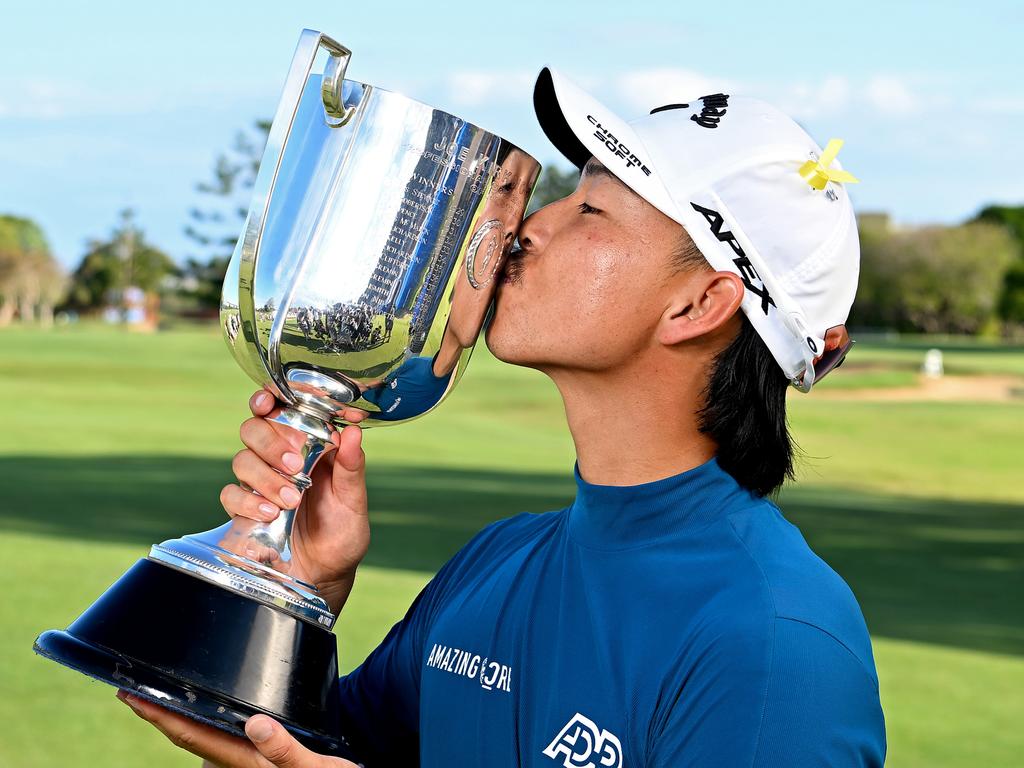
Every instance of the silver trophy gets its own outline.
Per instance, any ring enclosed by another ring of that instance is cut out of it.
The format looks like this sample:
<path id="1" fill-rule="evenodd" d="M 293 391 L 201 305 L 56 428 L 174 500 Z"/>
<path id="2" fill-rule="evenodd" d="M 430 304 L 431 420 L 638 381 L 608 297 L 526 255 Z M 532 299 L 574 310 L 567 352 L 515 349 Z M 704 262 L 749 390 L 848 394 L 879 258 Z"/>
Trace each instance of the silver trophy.
<path id="1" fill-rule="evenodd" d="M 292 61 L 258 173 L 246 222 L 225 278 L 220 316 L 225 338 L 237 362 L 252 379 L 275 394 L 280 405 L 269 418 L 305 433 L 302 470 L 289 479 L 300 492 L 308 489 L 314 464 L 331 444 L 331 434 L 358 408 L 361 427 L 407 422 L 436 407 L 462 376 L 491 305 L 496 279 L 520 225 L 541 166 L 533 158 L 504 139 L 452 115 L 392 92 L 344 79 L 351 51 L 321 33 L 304 29 Z M 293 571 L 289 541 L 296 510 L 291 509 L 266 524 L 238 517 L 219 528 L 157 544 L 65 631 L 45 631 L 34 644 L 38 653 L 186 714 L 241 735 L 246 717 L 263 712 L 277 718 L 301 739 L 322 752 L 344 754 L 334 691 L 338 676 L 333 614 L 316 587 Z"/>

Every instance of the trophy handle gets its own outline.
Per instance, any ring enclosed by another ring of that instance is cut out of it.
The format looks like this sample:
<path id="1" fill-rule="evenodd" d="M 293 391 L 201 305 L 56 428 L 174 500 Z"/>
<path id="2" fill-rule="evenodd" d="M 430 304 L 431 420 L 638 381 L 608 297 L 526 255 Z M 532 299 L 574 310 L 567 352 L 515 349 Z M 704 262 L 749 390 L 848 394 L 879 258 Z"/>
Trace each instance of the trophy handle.
<path id="1" fill-rule="evenodd" d="M 253 186 L 249 212 L 229 270 L 233 279 L 237 268 L 237 297 L 234 302 L 237 306 L 238 326 L 232 333 L 241 339 L 229 338 L 230 346 L 244 369 L 261 385 L 269 386 L 280 400 L 290 401 L 288 386 L 261 349 L 256 326 L 256 310 L 253 294 L 260 245 L 274 187 L 305 85 L 313 68 L 321 46 L 330 54 L 323 75 L 321 94 L 326 122 L 335 127 L 344 125 L 350 121 L 357 108 L 344 106 L 343 91 L 344 77 L 352 52 L 327 35 L 315 30 L 303 29 L 292 58 Z M 239 348 L 257 351 L 244 354 L 237 352 Z"/>
<path id="2" fill-rule="evenodd" d="M 345 107 L 342 90 L 348 64 L 351 58 L 351 51 L 347 48 L 322 33 L 318 33 L 319 37 L 318 44 L 328 50 L 330 55 L 324 69 L 321 90 L 321 95 L 328 121 L 333 126 L 342 126 L 348 123 L 355 113 L 355 107 Z"/>

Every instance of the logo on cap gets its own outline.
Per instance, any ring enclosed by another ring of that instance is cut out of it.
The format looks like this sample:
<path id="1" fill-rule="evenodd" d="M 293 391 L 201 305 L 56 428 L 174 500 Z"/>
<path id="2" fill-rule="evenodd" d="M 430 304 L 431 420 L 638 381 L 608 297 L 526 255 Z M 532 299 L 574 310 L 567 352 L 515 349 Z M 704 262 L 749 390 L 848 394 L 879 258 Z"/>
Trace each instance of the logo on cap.
<path id="1" fill-rule="evenodd" d="M 590 123 L 596 127 L 594 135 L 597 138 L 616 156 L 625 160 L 628 168 L 638 164 L 645 175 L 650 176 L 651 172 L 644 162 L 634 153 L 633 153 L 612 134 L 599 123 L 591 114 L 586 117 Z"/>
<path id="2" fill-rule="evenodd" d="M 650 112 L 651 115 L 664 111 L 679 109 L 685 109 L 689 108 L 689 103 L 672 103 L 653 108 Z"/>
<path id="3" fill-rule="evenodd" d="M 722 117 L 726 114 L 728 105 L 729 94 L 718 93 L 700 97 L 703 105 L 699 115 L 691 115 L 690 119 L 702 127 L 713 129 L 717 128 Z"/>
<path id="4" fill-rule="evenodd" d="M 716 211 L 691 202 L 691 206 L 705 217 L 709 223 L 712 232 L 719 241 L 728 243 L 737 256 L 733 261 L 747 289 L 756 295 L 761 299 L 761 310 L 767 315 L 769 306 L 776 306 L 761 278 L 731 231 L 727 230 L 723 231 L 724 218 Z M 757 280 L 761 285 L 756 285 L 752 280 Z"/>

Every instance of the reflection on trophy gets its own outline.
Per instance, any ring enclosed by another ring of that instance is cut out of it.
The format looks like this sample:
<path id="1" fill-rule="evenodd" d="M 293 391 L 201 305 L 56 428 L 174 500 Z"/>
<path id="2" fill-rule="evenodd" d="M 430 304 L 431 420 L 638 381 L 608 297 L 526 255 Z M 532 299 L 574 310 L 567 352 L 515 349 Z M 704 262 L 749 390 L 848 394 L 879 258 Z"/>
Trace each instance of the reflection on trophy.
<path id="1" fill-rule="evenodd" d="M 505 140 L 449 114 L 385 90 L 343 79 L 351 52 L 321 33 L 303 30 L 268 138 L 246 223 L 225 278 L 220 320 L 228 346 L 245 373 L 275 394 L 281 406 L 268 418 L 304 432 L 303 469 L 289 479 L 299 491 L 307 490 L 315 463 L 330 445 L 332 433 L 357 411 L 363 427 L 407 421 L 435 408 L 462 376 L 491 304 L 497 274 L 516 235 L 540 168 L 534 159 Z M 256 712 L 272 715 L 315 750 L 336 754 L 345 750 L 336 728 L 337 659 L 331 611 L 315 585 L 291 568 L 290 534 L 297 510 L 291 509 L 267 524 L 239 517 L 216 529 L 157 544 L 64 631 L 45 631 L 35 642 L 38 653 L 163 705 L 241 735 L 245 719 Z"/>

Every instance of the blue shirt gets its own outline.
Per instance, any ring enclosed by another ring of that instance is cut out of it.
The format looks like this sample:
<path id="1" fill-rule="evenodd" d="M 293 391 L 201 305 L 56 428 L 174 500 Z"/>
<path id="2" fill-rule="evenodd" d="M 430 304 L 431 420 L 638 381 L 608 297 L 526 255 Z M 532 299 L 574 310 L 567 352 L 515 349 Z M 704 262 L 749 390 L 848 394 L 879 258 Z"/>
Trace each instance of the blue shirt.
<path id="1" fill-rule="evenodd" d="M 366 766 L 526 766 L 546 768 L 842 766 L 882 766 L 887 746 L 869 635 L 856 600 L 844 581 L 811 551 L 796 527 L 786 521 L 774 504 L 743 489 L 713 460 L 678 475 L 634 486 L 601 486 L 584 481 L 575 467 L 577 495 L 569 508 L 542 514 L 523 514 L 488 525 L 454 556 L 418 596 L 408 612 L 359 668 L 341 679 L 342 730 Z"/>
<path id="2" fill-rule="evenodd" d="M 437 377 L 432 371 L 435 355 L 431 357 L 421 356 L 412 356 L 406 359 L 396 371 L 379 387 L 369 389 L 362 393 L 363 398 L 375 404 L 380 408 L 380 412 L 373 415 L 382 420 L 401 420 L 420 415 L 437 404 L 445 392 L 452 373 Z"/>

